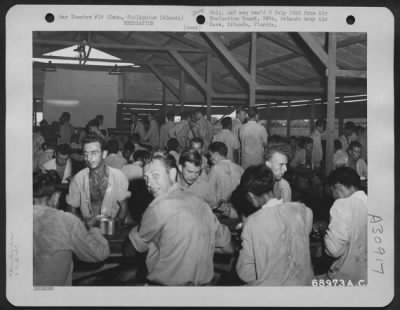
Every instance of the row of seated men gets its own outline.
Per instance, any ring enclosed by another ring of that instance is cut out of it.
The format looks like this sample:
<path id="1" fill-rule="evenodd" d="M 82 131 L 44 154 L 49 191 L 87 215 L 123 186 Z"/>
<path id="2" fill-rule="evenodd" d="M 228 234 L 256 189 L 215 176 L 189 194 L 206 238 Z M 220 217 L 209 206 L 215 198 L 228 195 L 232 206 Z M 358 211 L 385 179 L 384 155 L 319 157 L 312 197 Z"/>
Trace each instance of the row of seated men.
<path id="1" fill-rule="evenodd" d="M 209 285 L 213 275 L 213 252 L 232 253 L 234 249 L 229 229 L 217 219 L 222 216 L 239 217 L 243 220 L 242 243 L 236 268 L 239 277 L 248 285 L 309 285 L 317 278 L 312 269 L 310 257 L 309 236 L 312 229 L 312 211 L 303 204 L 291 201 L 290 185 L 283 177 L 287 169 L 288 159 L 287 144 L 274 144 L 268 149 L 265 162 L 260 165 L 250 165 L 245 171 L 227 158 L 227 146 L 220 142 L 212 142 L 208 148 L 213 165 L 207 175 L 203 158 L 194 145 L 178 157 L 166 152 L 154 152 L 149 156 L 143 156 L 139 163 L 146 186 L 154 198 L 141 214 L 139 224 L 134 227 L 129 234 L 130 253 L 146 253 L 147 281 L 148 285 Z M 61 173 L 57 169 L 39 173 L 34 180 L 34 285 L 71 285 L 72 252 L 82 260 L 91 261 L 102 261 L 109 255 L 109 246 L 96 225 L 99 215 L 130 221 L 127 201 L 131 196 L 128 179 L 122 170 L 111 167 L 106 162 L 104 140 L 95 135 L 88 135 L 83 141 L 83 156 L 86 166 L 70 179 L 66 200 L 71 212 L 57 210 L 58 198 L 55 184 Z M 367 214 L 365 193 L 359 190 L 360 177 L 352 168 L 345 167 L 334 170 L 328 179 L 336 200 L 331 209 L 331 221 L 325 237 L 326 251 L 337 259 L 328 273 L 318 277 L 319 281 L 339 279 L 356 286 L 366 282 L 366 236 Z"/>

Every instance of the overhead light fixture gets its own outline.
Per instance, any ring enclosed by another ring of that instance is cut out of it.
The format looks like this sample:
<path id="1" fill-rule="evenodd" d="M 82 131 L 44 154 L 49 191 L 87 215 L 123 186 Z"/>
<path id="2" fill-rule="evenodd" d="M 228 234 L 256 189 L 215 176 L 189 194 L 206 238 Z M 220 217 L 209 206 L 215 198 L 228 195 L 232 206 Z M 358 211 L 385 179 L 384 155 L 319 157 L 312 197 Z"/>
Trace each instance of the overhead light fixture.
<path id="1" fill-rule="evenodd" d="M 123 74 L 123 73 L 120 68 L 121 67 L 116 66 L 118 65 L 116 63 L 113 68 L 110 70 L 108 74 L 111 75 L 119 75 Z"/>
<path id="2" fill-rule="evenodd" d="M 49 72 L 55 72 L 57 69 L 55 65 L 50 61 L 42 68 L 42 71 Z"/>

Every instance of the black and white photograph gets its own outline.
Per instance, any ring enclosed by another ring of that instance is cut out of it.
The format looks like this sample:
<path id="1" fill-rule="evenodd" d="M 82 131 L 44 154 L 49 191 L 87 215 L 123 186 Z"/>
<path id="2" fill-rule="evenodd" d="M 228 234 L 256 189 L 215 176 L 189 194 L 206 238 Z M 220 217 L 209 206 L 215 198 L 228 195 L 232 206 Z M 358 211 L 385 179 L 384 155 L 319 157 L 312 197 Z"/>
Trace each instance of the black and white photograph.
<path id="1" fill-rule="evenodd" d="M 122 296 L 130 291 L 145 295 L 155 289 L 163 298 L 179 290 L 187 299 L 171 301 L 170 305 L 190 304 L 189 296 L 196 295 L 194 287 L 212 295 L 219 305 L 223 294 L 262 296 L 260 287 L 271 293 L 286 289 L 303 300 L 297 305 L 314 304 L 307 297 L 309 288 L 321 298 L 341 286 L 344 296 L 352 296 L 351 289 L 365 295 L 386 277 L 393 258 L 387 247 L 389 214 L 393 214 L 394 205 L 376 205 L 393 198 L 377 198 L 379 173 L 390 176 L 390 160 L 377 172 L 376 164 L 377 150 L 391 139 L 392 122 L 386 119 L 394 99 L 370 83 L 392 84 L 394 79 L 385 81 L 371 61 L 380 57 L 375 35 L 372 40 L 367 27 L 306 30 L 290 26 L 285 29 L 262 31 L 264 18 L 240 17 L 241 10 L 225 8 L 219 13 L 200 9 L 175 13 L 176 18 L 160 15 L 167 23 L 182 22 L 184 13 L 200 24 L 227 22 L 231 27 L 210 31 L 161 28 L 108 30 L 104 27 L 50 27 L 52 18 L 91 23 L 121 20 L 125 25 L 152 24 L 151 16 L 110 13 L 87 15 L 76 11 L 44 17 L 49 25 L 41 28 L 32 23 L 31 37 L 21 70 L 30 76 L 22 83 L 32 96 L 23 105 L 28 110 L 11 110 L 8 122 L 22 118 L 26 121 L 23 136 L 28 154 L 21 169 L 15 170 L 13 177 L 24 174 L 23 185 L 29 192 L 19 191 L 31 205 L 23 207 L 28 216 L 16 222 L 28 224 L 24 230 L 30 257 L 19 254 L 22 238 L 13 229 L 9 234 L 11 252 L 8 276 L 17 279 L 22 272 L 33 294 L 62 296 L 62 288 L 68 288 L 89 296 L 106 288 Z M 276 19 L 290 23 L 301 17 L 303 24 L 313 18 L 329 19 L 328 11 L 294 10 L 273 12 Z M 194 305 L 213 305 L 212 298 L 208 302 L 198 294 Z M 8 125 L 7 134 L 18 139 L 18 132 Z M 252 25 L 248 31 L 235 30 L 235 26 Z M 388 109 L 376 109 L 380 97 Z M 226 305 L 246 305 L 233 298 Z M 354 20 L 344 17 L 343 24 L 353 25 Z M 258 13 L 249 9 L 250 14 L 268 14 L 261 7 Z M 261 303 L 249 300 L 249 304 L 268 305 L 268 300 Z M 383 123 L 388 125 L 388 131 L 376 126 Z M 149 301 L 149 305 L 158 305 L 158 301 Z M 94 305 L 101 305 L 102 296 Z"/>

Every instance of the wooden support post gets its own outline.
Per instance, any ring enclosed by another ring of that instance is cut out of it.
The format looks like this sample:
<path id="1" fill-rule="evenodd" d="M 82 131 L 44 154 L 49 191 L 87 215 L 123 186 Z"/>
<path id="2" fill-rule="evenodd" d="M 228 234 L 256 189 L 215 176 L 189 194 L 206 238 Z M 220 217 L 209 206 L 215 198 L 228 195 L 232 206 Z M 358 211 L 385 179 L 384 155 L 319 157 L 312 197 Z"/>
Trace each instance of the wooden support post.
<path id="1" fill-rule="evenodd" d="M 267 113 L 267 130 L 269 136 L 271 133 L 272 118 L 271 117 L 271 102 L 269 102 L 266 109 Z"/>
<path id="2" fill-rule="evenodd" d="M 343 133 L 344 117 L 343 109 L 344 111 L 344 97 L 342 96 L 340 96 L 338 106 L 337 116 L 338 120 L 338 133 L 340 137 Z"/>
<path id="3" fill-rule="evenodd" d="M 336 33 L 332 32 L 333 33 L 329 33 L 328 46 L 328 68 L 327 91 L 327 118 L 326 141 L 326 175 L 330 174 L 332 167 L 332 159 L 334 151 L 335 120 L 335 108 L 336 86 Z"/>
<path id="4" fill-rule="evenodd" d="M 180 69 L 179 82 L 179 93 L 180 109 L 181 113 L 184 109 L 185 97 L 185 73 L 183 69 Z"/>
<path id="5" fill-rule="evenodd" d="M 311 135 L 314 129 L 315 115 L 315 101 L 313 98 L 310 103 L 310 125 L 309 123 L 310 129 L 310 135 Z"/>
<path id="6" fill-rule="evenodd" d="M 287 137 L 290 137 L 291 133 L 291 106 L 290 102 L 288 102 L 287 107 Z"/>
<path id="7" fill-rule="evenodd" d="M 167 92 L 165 84 L 162 84 L 162 98 L 163 110 L 164 118 L 166 117 L 167 111 L 166 112 L 167 108 L 166 93 Z"/>
<path id="8" fill-rule="evenodd" d="M 249 91 L 249 107 L 254 107 L 256 104 L 256 62 L 257 40 L 257 35 L 256 31 L 251 33 L 250 52 L 250 65 L 249 63 L 250 70 Z"/>
<path id="9" fill-rule="evenodd" d="M 211 121 L 211 114 L 212 94 L 212 73 L 211 64 L 212 56 L 210 55 L 207 56 L 206 73 L 206 80 L 207 86 L 206 95 L 205 93 L 207 107 L 206 112 L 208 120 Z"/>

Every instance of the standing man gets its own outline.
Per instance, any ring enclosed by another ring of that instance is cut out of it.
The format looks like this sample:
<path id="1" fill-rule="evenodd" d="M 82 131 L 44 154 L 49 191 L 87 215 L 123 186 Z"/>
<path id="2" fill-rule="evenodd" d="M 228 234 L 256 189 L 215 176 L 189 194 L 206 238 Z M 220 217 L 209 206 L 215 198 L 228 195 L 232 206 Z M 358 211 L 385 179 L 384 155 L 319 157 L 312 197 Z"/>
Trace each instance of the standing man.
<path id="1" fill-rule="evenodd" d="M 107 128 L 104 127 L 104 116 L 102 114 L 98 114 L 95 119 L 97 119 L 99 124 L 99 129 L 105 137 L 108 137 L 109 135 Z"/>
<path id="2" fill-rule="evenodd" d="M 204 155 L 204 141 L 200 138 L 196 137 L 196 138 L 191 139 L 190 144 L 190 149 L 191 149 L 198 152 L 201 155 L 202 159 L 201 165 L 202 173 L 203 176 L 207 176 L 209 171 L 209 167 L 207 158 Z"/>
<path id="3" fill-rule="evenodd" d="M 233 162 L 238 163 L 239 157 L 238 155 L 240 147 L 238 136 L 235 136 L 232 131 L 232 120 L 230 117 L 226 117 L 221 120 L 222 128 L 222 130 L 217 133 L 213 138 L 213 142 L 221 142 L 225 144 L 227 148 L 227 155 L 226 157 Z"/>
<path id="4" fill-rule="evenodd" d="M 356 141 L 357 139 L 356 131 L 356 127 L 354 123 L 350 121 L 349 121 L 344 124 L 343 133 L 339 138 L 340 141 L 342 145 L 342 150 L 347 151 L 349 146 L 352 141 Z"/>
<path id="5" fill-rule="evenodd" d="M 70 159 L 71 153 L 71 149 L 69 144 L 61 144 L 56 147 L 55 154 L 55 158 L 48 161 L 39 168 L 44 172 L 52 170 L 56 170 L 59 176 L 63 183 L 68 183 L 72 173 L 72 164 Z"/>
<path id="6" fill-rule="evenodd" d="M 132 229 L 128 237 L 135 250 L 142 253 L 147 251 L 146 263 L 148 271 L 147 280 L 150 285 L 196 286 L 210 283 L 214 273 L 213 256 L 215 251 L 226 252 L 232 252 L 231 236 L 228 228 L 220 223 L 205 202 L 193 195 L 182 190 L 176 182 L 177 172 L 175 161 L 171 155 L 155 154 L 150 163 L 145 166 L 145 178 L 148 188 L 155 198 L 146 210 L 139 225 Z"/>
<path id="7" fill-rule="evenodd" d="M 283 177 L 287 169 L 288 159 L 288 155 L 290 151 L 290 146 L 286 143 L 277 143 L 269 146 L 266 153 L 266 165 L 272 170 L 274 177 L 274 184 L 273 191 L 274 195 L 277 199 L 281 199 L 285 202 L 290 202 L 292 197 L 291 188 L 289 184 Z"/>
<path id="8" fill-rule="evenodd" d="M 191 116 L 189 112 L 185 111 L 181 113 L 181 121 L 174 126 L 174 127 L 170 129 L 169 134 L 170 138 L 176 138 L 178 141 L 180 149 L 180 151 L 182 151 L 189 147 L 189 143 L 193 136 L 190 125 L 191 120 Z"/>
<path id="9" fill-rule="evenodd" d="M 74 132 L 74 127 L 70 124 L 71 114 L 67 112 L 63 112 L 59 120 L 60 122 L 60 129 L 59 133 L 60 137 L 59 144 L 68 144 L 71 142 L 71 138 Z"/>
<path id="10" fill-rule="evenodd" d="M 323 119 L 318 119 L 315 123 L 315 129 L 311 135 L 313 142 L 312 156 L 313 164 L 314 169 L 319 169 L 321 166 L 321 162 L 323 159 L 323 152 L 321 134 L 325 131 L 326 127 L 326 121 Z"/>
<path id="11" fill-rule="evenodd" d="M 236 120 L 235 118 L 232 122 L 232 131 L 235 136 L 239 138 L 239 131 L 243 124 L 247 122 L 247 117 L 248 119 L 247 113 L 244 109 L 240 108 L 236 110 Z"/>
<path id="12" fill-rule="evenodd" d="M 353 285 L 367 284 L 368 269 L 367 236 L 368 211 L 367 204 L 367 196 L 364 192 L 359 190 L 360 184 L 360 179 L 356 172 L 348 167 L 342 167 L 333 171 L 328 178 L 328 183 L 331 187 L 334 199 L 336 199 L 330 210 L 331 216 L 329 226 L 324 238 L 325 245 L 327 254 L 337 259 L 333 264 L 326 275 L 321 277 L 324 278 L 342 280 L 346 283 L 351 280 Z"/>
<path id="13" fill-rule="evenodd" d="M 125 176 L 120 170 L 107 166 L 104 162 L 104 158 L 106 154 L 104 151 L 104 141 L 97 136 L 88 136 L 83 142 L 83 153 L 87 167 L 75 175 L 70 184 L 66 201 L 72 208 L 73 213 L 77 213 L 78 208 L 79 209 L 85 221 L 90 222 L 96 220 L 96 216 L 101 215 L 108 216 L 124 220 L 127 213 L 126 199 L 131 195 L 128 189 L 128 181 Z"/>
<path id="14" fill-rule="evenodd" d="M 138 116 L 136 112 L 133 112 L 131 115 L 130 136 L 131 135 L 135 134 L 139 134 L 140 140 L 141 141 L 143 141 L 143 137 L 144 138 L 146 133 L 145 130 L 143 122 L 138 119 Z"/>
<path id="15" fill-rule="evenodd" d="M 265 128 L 261 125 L 257 123 L 258 119 L 258 113 L 255 107 L 251 107 L 248 112 L 249 120 L 247 123 L 242 126 L 239 133 L 241 145 L 241 164 L 244 170 L 251 165 L 256 165 L 264 163 L 264 149 L 268 143 L 268 135 Z"/>
<path id="16" fill-rule="evenodd" d="M 232 218 L 237 218 L 238 216 L 235 209 L 231 206 L 230 200 L 232 193 L 240 183 L 240 180 L 244 169 L 227 158 L 227 154 L 228 150 L 225 144 L 221 142 L 214 142 L 210 144 L 209 149 L 210 154 L 213 165 L 209 174 L 209 182 L 216 192 L 217 201 L 219 206 L 218 210 L 223 209 L 222 212 L 226 215 Z"/>
<path id="17" fill-rule="evenodd" d="M 160 131 L 160 148 L 161 150 L 165 150 L 167 146 L 167 143 L 170 138 L 173 138 L 170 136 L 170 132 L 175 125 L 174 120 L 175 115 L 174 114 L 172 111 L 169 111 L 166 116 L 165 121 L 165 123 L 161 126 Z"/>
<path id="18" fill-rule="evenodd" d="M 209 143 L 210 144 L 214 134 L 213 130 L 213 126 L 209 120 L 205 117 L 206 113 L 205 114 L 205 109 L 200 109 L 194 112 L 194 117 L 196 121 L 196 122 L 193 128 L 193 132 L 195 137 L 201 138 L 204 142 L 204 149 L 207 153 L 208 147 Z"/>
<path id="19" fill-rule="evenodd" d="M 362 150 L 362 146 L 358 141 L 354 141 L 352 142 L 351 142 L 348 148 L 348 166 L 357 172 L 357 173 L 363 181 L 364 180 L 368 178 L 368 168 L 366 162 L 361 157 Z"/>
<path id="20" fill-rule="evenodd" d="M 149 124 L 149 128 L 146 134 L 143 139 L 144 141 L 148 141 L 151 146 L 152 146 L 153 150 L 158 149 L 159 145 L 160 132 L 159 131 L 159 125 L 153 114 L 149 114 L 148 117 Z"/>

